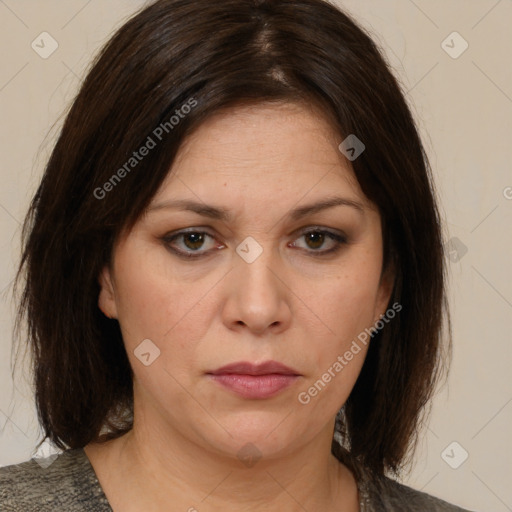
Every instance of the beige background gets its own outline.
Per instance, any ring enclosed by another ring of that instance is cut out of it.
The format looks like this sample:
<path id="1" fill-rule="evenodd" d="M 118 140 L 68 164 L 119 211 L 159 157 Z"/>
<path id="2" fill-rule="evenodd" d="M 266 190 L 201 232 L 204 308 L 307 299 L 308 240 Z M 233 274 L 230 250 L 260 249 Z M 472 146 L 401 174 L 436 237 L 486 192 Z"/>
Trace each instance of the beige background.
<path id="1" fill-rule="evenodd" d="M 510 55 L 512 48 L 512 0 L 342 0 L 338 1 L 371 31 L 385 50 L 406 91 L 420 125 L 436 176 L 448 238 L 457 237 L 468 251 L 455 253 L 450 264 L 450 293 L 454 326 L 454 359 L 449 381 L 434 400 L 432 417 L 417 454 L 417 464 L 404 481 L 414 487 L 477 511 L 512 511 L 512 427 L 512 384 L 510 380 L 512 315 L 511 229 L 512 225 L 512 175 L 509 155 L 512 130 L 512 71 Z M 38 439 L 38 427 L 24 371 L 19 372 L 14 385 L 11 376 L 11 334 L 13 310 L 9 290 L 19 253 L 20 223 L 53 144 L 67 106 L 75 94 L 92 55 L 124 20 L 143 3 L 139 0 L 80 0 L 56 1 L 0 0 L 0 42 L 2 49 L 0 72 L 1 139 L 0 240 L 0 323 L 3 336 L 0 342 L 0 466 L 28 460 Z M 58 48 L 47 60 L 40 57 L 30 45 L 45 30 L 58 42 Z M 456 36 L 446 37 L 456 30 L 470 46 L 457 58 L 452 58 L 444 48 L 453 53 L 462 50 L 464 41 Z M 465 452 L 470 455 L 456 470 L 449 466 L 460 464 Z"/>

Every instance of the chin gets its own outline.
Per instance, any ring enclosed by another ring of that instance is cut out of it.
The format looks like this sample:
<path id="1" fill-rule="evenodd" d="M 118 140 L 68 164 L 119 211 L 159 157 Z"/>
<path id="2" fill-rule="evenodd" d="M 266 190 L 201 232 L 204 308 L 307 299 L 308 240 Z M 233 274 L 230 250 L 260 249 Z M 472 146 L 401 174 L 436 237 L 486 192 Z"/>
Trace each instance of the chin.
<path id="1" fill-rule="evenodd" d="M 246 413 L 231 421 L 219 420 L 226 430 L 222 429 L 215 430 L 218 434 L 213 438 L 210 431 L 204 438 L 211 447 L 220 454 L 230 457 L 234 455 L 244 464 L 245 459 L 249 460 L 264 458 L 277 458 L 288 455 L 301 444 L 298 438 L 299 433 L 296 426 L 296 422 L 290 422 L 289 418 L 285 420 L 287 413 L 273 414 L 265 414 L 260 412 L 250 414 Z"/>

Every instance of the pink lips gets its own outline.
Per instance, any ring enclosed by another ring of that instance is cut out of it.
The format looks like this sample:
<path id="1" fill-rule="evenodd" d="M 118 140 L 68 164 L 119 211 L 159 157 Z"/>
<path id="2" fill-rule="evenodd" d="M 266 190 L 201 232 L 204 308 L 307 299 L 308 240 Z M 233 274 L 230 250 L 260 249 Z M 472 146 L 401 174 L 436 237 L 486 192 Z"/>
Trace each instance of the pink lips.
<path id="1" fill-rule="evenodd" d="M 300 375 L 300 373 L 276 361 L 270 361 L 257 365 L 247 362 L 240 362 L 227 365 L 208 373 L 211 378 L 219 384 L 229 389 L 242 397 L 252 399 L 263 399 L 272 397 L 292 384 Z"/>

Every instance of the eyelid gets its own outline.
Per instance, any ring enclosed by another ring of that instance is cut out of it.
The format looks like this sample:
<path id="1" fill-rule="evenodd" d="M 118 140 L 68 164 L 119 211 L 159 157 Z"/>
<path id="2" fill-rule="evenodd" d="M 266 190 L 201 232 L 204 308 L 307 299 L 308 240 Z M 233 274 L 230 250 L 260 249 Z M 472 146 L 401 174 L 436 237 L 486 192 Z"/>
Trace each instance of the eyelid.
<path id="1" fill-rule="evenodd" d="M 311 232 L 315 232 L 319 231 L 341 236 L 346 236 L 344 232 L 340 230 L 335 229 L 320 225 L 308 225 L 298 229 L 293 232 L 292 235 L 296 234 L 300 234 L 300 235 Z"/>
<path id="2" fill-rule="evenodd" d="M 309 225 L 298 229 L 289 235 L 294 237 L 292 244 L 299 238 L 309 233 L 322 233 L 327 235 L 335 244 L 333 248 L 325 250 L 311 250 L 300 248 L 298 249 L 315 257 L 320 257 L 334 254 L 338 252 L 342 246 L 348 244 L 348 236 L 342 231 L 317 225 Z M 206 251 L 192 251 L 190 252 L 178 250 L 171 247 L 171 242 L 180 237 L 192 233 L 196 233 L 205 235 L 218 242 L 216 235 L 209 232 L 209 228 L 198 226 L 188 228 L 184 228 L 164 235 L 161 239 L 171 251 L 180 257 L 187 259 L 191 259 L 210 256 L 213 252 L 219 249 L 225 248 L 225 244 L 219 242 L 220 246 Z"/>
<path id="3" fill-rule="evenodd" d="M 301 237 L 309 233 L 322 233 L 327 235 L 330 239 L 336 243 L 335 247 L 331 249 L 325 250 L 319 250 L 319 251 L 303 249 L 303 250 L 319 257 L 330 254 L 338 252 L 342 245 L 346 245 L 348 242 L 348 237 L 344 232 L 321 226 L 309 226 L 300 229 L 294 233 L 294 237 L 296 233 L 296 239 Z"/>
<path id="4" fill-rule="evenodd" d="M 173 232 L 164 235 L 161 239 L 168 248 L 175 254 L 186 259 L 190 259 L 209 256 L 214 250 L 217 250 L 219 247 L 207 251 L 197 252 L 188 252 L 175 249 L 171 247 L 171 242 L 177 239 L 181 236 L 186 235 L 192 233 L 197 233 L 206 235 L 216 241 L 216 236 L 207 231 L 207 228 L 202 227 L 198 227 L 186 228 Z M 224 248 L 226 246 L 224 244 L 220 243 L 220 248 Z"/>

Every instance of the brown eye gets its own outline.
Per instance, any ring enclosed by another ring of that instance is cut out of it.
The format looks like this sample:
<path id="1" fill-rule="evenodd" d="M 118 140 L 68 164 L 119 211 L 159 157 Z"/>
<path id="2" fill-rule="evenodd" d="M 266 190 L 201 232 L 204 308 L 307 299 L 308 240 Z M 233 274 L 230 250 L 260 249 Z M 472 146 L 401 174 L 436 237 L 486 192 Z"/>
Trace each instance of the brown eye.
<path id="1" fill-rule="evenodd" d="M 221 244 L 216 246 L 210 242 L 210 246 L 208 249 L 208 239 L 215 240 L 213 236 L 205 232 L 195 230 L 197 231 L 183 231 L 163 237 L 162 240 L 167 247 L 177 255 L 187 258 L 192 258 L 204 256 L 212 251 L 215 247 L 220 248 L 225 247 Z"/>
<path id="2" fill-rule="evenodd" d="M 347 243 L 347 238 L 343 235 L 325 230 L 317 229 L 311 230 L 303 232 L 297 240 L 304 239 L 306 246 L 304 249 L 316 256 L 320 256 L 331 253 L 335 253 L 340 249 L 342 245 Z M 326 245 L 326 241 L 329 248 L 322 250 L 318 250 Z M 292 246 L 301 248 L 295 241 Z"/>
<path id="3" fill-rule="evenodd" d="M 321 248 L 325 240 L 325 234 L 321 232 L 312 232 L 305 235 L 307 243 L 311 249 L 317 249 Z"/>
<path id="4" fill-rule="evenodd" d="M 190 249 L 195 250 L 200 249 L 203 244 L 204 244 L 204 240 L 205 238 L 203 233 L 188 233 L 184 235 L 183 236 L 183 241 L 186 246 Z"/>
<path id="5" fill-rule="evenodd" d="M 184 231 L 164 236 L 162 239 L 167 248 L 180 257 L 187 259 L 197 258 L 206 256 L 210 254 L 215 250 L 225 248 L 223 244 L 215 244 L 211 242 L 208 248 L 208 238 L 215 242 L 215 238 L 207 232 L 196 230 Z M 297 247 L 314 256 L 321 256 L 329 254 L 333 254 L 340 250 L 343 245 L 347 243 L 347 239 L 344 235 L 321 229 L 311 229 L 308 231 L 303 232 L 297 240 L 305 239 L 305 246 L 301 247 L 297 242 L 290 244 L 291 247 Z M 327 249 L 321 249 L 327 245 Z"/>

